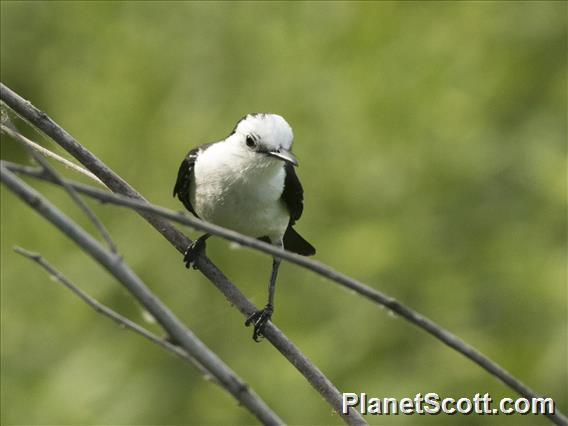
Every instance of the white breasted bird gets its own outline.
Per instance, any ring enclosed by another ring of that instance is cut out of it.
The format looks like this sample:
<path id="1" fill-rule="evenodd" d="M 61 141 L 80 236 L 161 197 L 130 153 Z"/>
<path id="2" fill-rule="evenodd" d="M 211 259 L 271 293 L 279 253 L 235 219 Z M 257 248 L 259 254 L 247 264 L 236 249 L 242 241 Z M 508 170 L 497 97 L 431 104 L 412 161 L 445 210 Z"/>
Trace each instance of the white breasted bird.
<path id="1" fill-rule="evenodd" d="M 291 127 L 280 115 L 254 112 L 241 119 L 227 138 L 218 142 L 202 145 L 189 151 L 181 164 L 173 192 L 191 213 L 204 220 L 262 240 L 296 253 L 307 256 L 315 254 L 315 248 L 295 231 L 292 227 L 301 216 L 303 209 L 303 189 L 293 167 L 299 165 L 291 150 L 293 135 Z M 254 325 L 253 338 L 256 342 L 262 336 L 264 327 L 274 311 L 274 291 L 280 260 L 274 257 L 268 290 L 268 302 L 265 308 L 250 315 L 244 325 Z M 184 256 L 184 261 L 188 269 L 200 251 L 205 251 L 205 241 L 211 235 L 206 233 L 189 246 Z"/>

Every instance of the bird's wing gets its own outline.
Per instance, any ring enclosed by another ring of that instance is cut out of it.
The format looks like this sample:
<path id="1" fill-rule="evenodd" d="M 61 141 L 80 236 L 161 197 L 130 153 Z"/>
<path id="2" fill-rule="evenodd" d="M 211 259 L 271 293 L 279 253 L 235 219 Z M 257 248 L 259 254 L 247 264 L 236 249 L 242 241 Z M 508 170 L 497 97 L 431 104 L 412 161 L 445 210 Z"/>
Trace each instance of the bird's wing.
<path id="1" fill-rule="evenodd" d="M 199 154 L 205 150 L 211 144 L 206 144 L 193 149 L 186 155 L 179 168 L 177 179 L 173 191 L 173 196 L 177 196 L 178 198 L 183 204 L 194 216 L 198 217 L 191 203 L 190 196 L 190 189 L 194 178 L 193 174 L 195 162 Z"/>
<path id="2" fill-rule="evenodd" d="M 285 177 L 283 193 L 282 192 L 281 198 L 284 202 L 290 214 L 290 227 L 301 217 L 303 210 L 303 188 L 295 172 L 294 165 L 285 162 Z"/>
<path id="3" fill-rule="evenodd" d="M 315 254 L 316 250 L 312 245 L 295 231 L 292 227 L 301 216 L 303 211 L 303 189 L 292 164 L 286 163 L 285 168 L 286 175 L 284 185 L 284 189 L 281 197 L 285 204 L 290 214 L 290 222 L 283 237 L 284 249 L 306 256 L 310 256 Z"/>

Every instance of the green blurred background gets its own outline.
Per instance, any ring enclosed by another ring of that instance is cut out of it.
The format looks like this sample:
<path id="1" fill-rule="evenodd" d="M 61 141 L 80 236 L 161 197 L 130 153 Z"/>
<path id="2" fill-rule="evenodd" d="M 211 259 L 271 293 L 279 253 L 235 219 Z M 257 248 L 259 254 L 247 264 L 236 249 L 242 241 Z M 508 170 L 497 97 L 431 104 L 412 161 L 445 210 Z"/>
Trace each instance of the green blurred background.
<path id="1" fill-rule="evenodd" d="M 462 337 L 539 392 L 550 395 L 567 411 L 566 164 L 566 2 L 401 3 L 27 2 L 1 2 L 1 81 L 41 108 L 154 203 L 180 210 L 183 206 L 170 196 L 180 160 L 192 146 L 224 138 L 244 113 L 256 111 L 278 112 L 292 124 L 305 194 L 305 211 L 297 229 L 319 249 L 316 259 L 392 295 Z M 41 253 L 73 281 L 106 304 L 136 320 L 143 321 L 141 310 L 106 272 L 2 187 L 1 279 L 2 424 L 247 424 L 256 421 L 219 388 L 201 378 L 197 371 L 91 311 L 66 290 L 51 282 L 43 271 L 11 251 L 15 244 Z M 429 391 L 458 398 L 488 391 L 494 399 L 516 395 L 488 374 L 425 333 L 350 292 L 288 263 L 280 271 L 274 320 L 341 390 L 402 398 Z M 290 424 L 340 424 L 340 419 L 269 343 L 254 344 L 241 316 L 199 273 L 184 269 L 180 255 L 142 220 L 128 210 L 91 203 L 109 228 L 127 262 L 194 332 L 248 382 Z M 258 305 L 264 304 L 271 261 L 267 257 L 213 238 L 207 247 L 210 258 Z M 368 418 L 369 422 L 393 425 L 545 425 L 543 417 L 500 417 L 451 416 Z M 92 227 L 58 188 L 27 180 L 92 232 Z M 13 140 L 2 138 L 2 158 L 28 163 L 25 153 Z M 28 130 L 27 134 L 60 153 L 55 144 Z"/>

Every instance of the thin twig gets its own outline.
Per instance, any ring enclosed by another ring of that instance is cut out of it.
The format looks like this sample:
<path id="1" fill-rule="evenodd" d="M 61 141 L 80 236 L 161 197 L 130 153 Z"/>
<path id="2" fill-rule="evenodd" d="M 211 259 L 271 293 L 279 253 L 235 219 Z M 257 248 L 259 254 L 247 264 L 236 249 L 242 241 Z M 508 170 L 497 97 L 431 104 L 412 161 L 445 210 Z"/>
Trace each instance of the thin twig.
<path id="1" fill-rule="evenodd" d="M 34 151 L 37 152 L 46 157 L 51 158 L 61 163 L 66 167 L 86 176 L 92 180 L 104 186 L 104 183 L 92 173 L 70 161 L 58 155 L 38 144 L 30 140 L 19 133 L 13 131 L 8 127 L 4 125 L 1 125 L 1 131 L 13 138 L 19 141 Z"/>
<path id="2" fill-rule="evenodd" d="M 159 300 L 120 257 L 106 249 L 95 239 L 61 212 L 42 196 L 18 178 L 4 167 L 0 165 L 0 174 L 2 182 L 18 197 L 54 225 L 92 257 L 123 284 L 127 289 L 158 322 L 173 339 L 180 346 L 193 357 L 216 378 L 216 380 L 256 417 L 265 424 L 284 424 L 281 420 L 227 365 L 189 330 L 181 322 L 165 304 Z"/>
<path id="3" fill-rule="evenodd" d="M 68 132 L 54 122 L 50 117 L 4 85 L 0 83 L 0 99 L 27 121 L 48 136 L 103 181 L 106 186 L 114 192 L 141 201 L 147 201 L 123 179 L 72 137 Z M 273 323 L 269 322 L 263 331 L 267 340 L 275 346 L 324 398 L 328 403 L 341 417 L 343 421 L 349 424 L 362 424 L 366 423 L 358 411 L 350 407 L 347 415 L 342 413 L 342 395 L 334 385 Z M 205 256 L 199 256 L 196 260 L 195 265 L 222 293 L 240 312 L 247 316 L 257 309 L 227 277 Z M 165 237 L 179 252 L 183 253 L 191 243 L 190 239 L 167 221 L 157 215 L 140 211 L 140 215 Z"/>
<path id="4" fill-rule="evenodd" d="M 271 254 L 277 254 L 286 260 L 308 268 L 325 276 L 345 286 L 386 307 L 434 336 L 450 347 L 461 353 L 520 394 L 527 397 L 538 397 L 537 393 L 525 385 L 500 366 L 475 349 L 422 315 L 407 307 L 395 299 L 373 289 L 336 271 L 331 270 L 324 265 L 306 258 L 291 253 L 284 255 L 275 247 L 266 244 L 260 241 L 249 241 L 241 240 L 241 244 L 264 251 Z M 92 163 L 94 173 L 107 173 L 108 168 L 97 159 L 39 110 L 32 108 L 31 110 L 18 102 L 18 96 L 12 92 L 5 94 L 9 90 L 2 85 L 2 99 L 10 98 L 11 102 L 28 115 L 22 114 L 73 155 L 73 151 L 77 151 L 81 157 L 75 157 L 87 167 Z M 242 306 L 234 302 L 230 297 L 239 298 L 246 306 L 251 304 L 242 295 L 235 292 L 222 273 L 204 256 L 200 256 L 196 261 L 196 265 L 225 295 L 234 304 L 243 312 Z M 180 248 L 176 243 L 176 238 L 170 238 L 176 233 L 168 229 L 153 225 L 181 251 L 185 250 L 185 244 Z M 198 229 L 206 229 L 195 219 L 186 217 L 178 213 L 177 217 L 184 217 L 185 223 Z M 561 424 L 566 424 L 566 417 L 557 410 L 555 414 L 549 416 L 552 420 Z M 222 229 L 217 233 L 225 238 L 230 239 L 232 231 Z M 270 322 L 265 334 L 270 341 L 272 326 Z M 141 213 L 147 220 L 151 221 L 147 213 Z M 65 137 L 58 139 L 63 131 Z M 149 211 L 140 207 L 138 211 Z M 173 216 L 169 219 L 175 220 Z M 81 151 L 76 148 L 81 147 Z"/>
<path id="5" fill-rule="evenodd" d="M 24 141 L 26 138 L 18 132 L 2 125 L 2 131 L 25 146 L 28 150 L 30 154 L 40 165 L 48 176 L 51 176 L 55 182 L 61 185 L 67 192 L 71 198 L 85 214 L 99 232 L 113 253 L 117 252 L 116 246 L 106 228 L 95 214 L 76 192 L 72 185 L 68 184 L 47 161 L 36 151 L 30 148 Z"/>
<path id="6" fill-rule="evenodd" d="M 14 247 L 15 252 L 33 261 L 38 264 L 43 268 L 58 282 L 67 288 L 96 312 L 108 317 L 119 325 L 134 332 L 139 334 L 148 340 L 171 352 L 180 358 L 190 363 L 201 371 L 204 377 L 218 384 L 214 377 L 195 359 L 178 346 L 171 343 L 165 339 L 159 337 L 141 326 L 102 304 L 74 284 L 65 276 L 42 257 L 39 253 L 31 252 L 20 247 Z"/>
<path id="7" fill-rule="evenodd" d="M 276 247 L 256 239 L 251 238 L 235 232 L 168 209 L 107 192 L 85 185 L 68 181 L 76 190 L 103 202 L 131 208 L 155 214 L 178 223 L 221 237 L 245 247 L 249 247 L 301 266 L 352 290 L 381 305 L 434 336 L 436 338 L 474 362 L 523 396 L 531 398 L 540 396 L 529 388 L 492 360 L 442 327 L 391 297 L 384 294 L 321 263 Z M 28 170 L 12 163 L 0 161 L 1 164 L 16 172 L 43 179 L 47 178 L 32 170 Z"/>

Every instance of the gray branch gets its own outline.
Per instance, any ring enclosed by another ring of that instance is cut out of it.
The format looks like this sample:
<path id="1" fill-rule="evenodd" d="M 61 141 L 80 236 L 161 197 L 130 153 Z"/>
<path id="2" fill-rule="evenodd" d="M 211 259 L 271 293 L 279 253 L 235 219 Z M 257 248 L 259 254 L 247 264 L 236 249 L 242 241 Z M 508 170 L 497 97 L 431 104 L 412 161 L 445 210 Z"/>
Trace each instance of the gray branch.
<path id="1" fill-rule="evenodd" d="M 82 184 L 78 190 L 103 201 L 130 207 L 144 214 L 153 213 L 160 216 L 224 238 L 242 245 L 273 255 L 311 270 L 344 286 L 387 308 L 396 314 L 426 331 L 480 366 L 495 377 L 523 396 L 533 398 L 540 396 L 496 363 L 480 352 L 437 324 L 391 297 L 386 295 L 323 264 L 295 254 L 281 250 L 273 246 L 226 229 L 186 216 L 182 213 L 154 206 L 100 191 Z M 567 419 L 558 409 L 555 414 L 549 416 L 554 423 L 561 424 L 567 424 Z M 198 261 L 198 267 L 203 266 L 202 272 L 207 276 L 208 268 L 211 264 L 206 257 L 201 257 Z M 213 283 L 219 287 L 215 274 L 211 274 Z M 252 311 L 240 309 L 246 314 Z M 267 332 L 267 338 L 270 333 L 270 328 Z M 21 172 L 31 172 L 29 169 Z"/>
<path id="2" fill-rule="evenodd" d="M 180 358 L 190 363 L 202 372 L 204 376 L 219 384 L 211 374 L 195 359 L 182 349 L 163 338 L 157 336 L 141 326 L 102 304 L 74 284 L 59 271 L 48 262 L 38 253 L 31 252 L 20 247 L 15 247 L 14 251 L 36 263 L 44 269 L 58 282 L 68 289 L 96 312 L 108 317 L 119 325 L 140 335 L 152 342 L 171 352 Z"/>
<path id="3" fill-rule="evenodd" d="M 431 334 L 436 338 L 477 364 L 520 394 L 528 398 L 539 397 L 537 393 L 529 388 L 492 360 L 442 327 L 391 297 L 384 294 L 321 263 L 278 248 L 274 246 L 221 227 L 211 224 L 175 211 L 100 190 L 94 187 L 70 181 L 66 181 L 69 185 L 73 186 L 77 191 L 102 202 L 130 208 L 135 210 L 158 215 L 164 218 L 193 228 L 202 231 L 216 235 L 243 246 L 249 247 L 301 266 L 348 288 L 382 306 Z M 56 183 L 40 170 L 0 160 L 0 164 L 15 172 Z M 552 420 L 562 422 L 564 418 L 562 413 L 558 411 Z"/>
<path id="4" fill-rule="evenodd" d="M 104 184 L 93 174 L 87 170 L 64 158 L 25 137 L 19 133 L 17 136 L 18 141 L 25 145 L 30 149 L 35 151 L 48 158 L 51 158 L 62 164 L 67 168 L 84 175 L 98 183 L 104 186 Z M 2 127 L 7 127 L 12 130 L 17 131 L 17 130 L 7 113 L 7 110 L 2 102 L 0 105 L 0 111 Z"/>
<path id="5" fill-rule="evenodd" d="M 197 338 L 149 289 L 121 258 L 116 254 L 106 249 L 85 231 L 61 212 L 42 196 L 10 172 L 4 166 L 0 166 L 1 181 L 16 195 L 38 213 L 49 221 L 112 274 L 158 322 L 174 341 L 211 373 L 222 387 L 228 391 L 260 421 L 265 424 L 276 425 L 283 424 L 282 420 L 274 413 L 270 409 L 232 370 Z"/>
<path id="6" fill-rule="evenodd" d="M 111 191 L 142 202 L 147 202 L 138 192 L 94 155 L 79 143 L 67 132 L 44 113 L 3 84 L 0 84 L 0 99 L 15 112 L 50 138 L 68 152 L 84 166 L 101 180 Z M 329 379 L 270 321 L 265 328 L 264 335 L 291 363 L 323 397 L 333 409 L 348 424 L 353 425 L 366 424 L 362 416 L 354 409 L 350 407 L 347 415 L 342 413 L 342 395 Z M 247 316 L 257 309 L 227 277 L 205 256 L 199 256 L 196 260 L 195 265 L 223 294 L 242 313 Z M 192 241 L 182 233 L 167 220 L 155 214 L 140 210 L 140 215 L 165 237 L 180 253 L 184 252 Z"/>
<path id="7" fill-rule="evenodd" d="M 69 195 L 90 220 L 106 242 L 113 253 L 117 252 L 116 246 L 114 243 L 105 227 L 94 213 L 76 192 L 72 185 L 68 184 L 50 165 L 46 159 L 45 159 L 33 149 L 29 147 L 25 137 L 19 133 L 19 132 L 4 125 L 0 125 L 1 131 L 22 144 L 34 159 L 42 168 L 48 176 L 52 177 L 54 181 L 64 187 Z"/>

